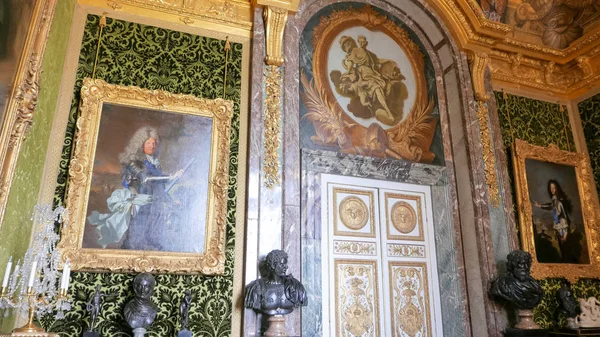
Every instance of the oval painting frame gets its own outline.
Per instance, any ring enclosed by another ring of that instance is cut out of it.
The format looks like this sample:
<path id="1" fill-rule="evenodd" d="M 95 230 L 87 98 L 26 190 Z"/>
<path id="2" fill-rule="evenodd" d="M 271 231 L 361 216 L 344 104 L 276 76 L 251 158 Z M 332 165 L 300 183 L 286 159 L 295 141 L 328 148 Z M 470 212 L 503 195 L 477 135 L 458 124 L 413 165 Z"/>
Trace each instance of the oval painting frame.
<path id="1" fill-rule="evenodd" d="M 388 157 L 419 162 L 431 163 L 436 156 L 430 150 L 439 117 L 430 115 L 436 106 L 435 100 L 429 95 L 425 72 L 425 58 L 419 46 L 411 38 L 409 32 L 367 4 L 366 7 L 335 11 L 320 20 L 313 30 L 313 78 L 310 82 L 303 73 L 301 80 L 304 90 L 302 94 L 308 112 L 305 116 L 315 127 L 316 135 L 311 138 L 315 143 L 331 146 L 338 146 L 342 152 L 375 157 Z M 381 41 L 375 41 L 374 48 L 370 48 L 367 37 L 361 36 L 360 31 L 369 33 L 364 35 L 375 36 L 385 34 L 384 40 L 391 39 L 404 54 L 405 60 L 383 48 Z M 402 68 L 409 64 L 413 81 L 405 81 Z M 337 48 L 335 56 L 343 55 L 343 60 L 331 59 L 335 66 L 330 65 L 331 48 Z M 351 97 L 340 104 L 339 96 Z M 404 109 L 404 101 L 409 101 L 410 109 Z M 414 100 L 407 100 L 410 91 Z M 411 87 L 405 85 L 412 82 Z"/>

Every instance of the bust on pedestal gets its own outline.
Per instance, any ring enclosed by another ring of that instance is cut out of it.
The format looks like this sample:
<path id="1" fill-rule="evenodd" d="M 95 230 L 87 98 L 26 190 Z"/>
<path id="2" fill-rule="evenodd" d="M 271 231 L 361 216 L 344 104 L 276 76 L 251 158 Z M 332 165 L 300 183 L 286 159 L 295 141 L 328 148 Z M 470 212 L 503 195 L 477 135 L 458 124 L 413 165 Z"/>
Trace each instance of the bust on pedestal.
<path id="1" fill-rule="evenodd" d="M 143 337 L 148 327 L 153 323 L 157 313 L 157 309 L 156 305 L 152 303 L 151 298 L 153 293 L 153 289 L 155 285 L 155 280 L 153 276 L 143 272 L 135 277 L 133 283 L 133 288 L 135 297 L 125 305 L 124 312 L 125 319 L 131 328 L 133 329 L 134 337 Z"/>
<path id="2" fill-rule="evenodd" d="M 264 314 L 269 315 L 269 327 L 264 336 L 269 337 L 276 337 L 287 336 L 284 327 L 285 320 L 284 316 L 292 312 L 295 308 L 307 305 L 307 295 L 304 286 L 296 279 L 291 275 L 286 275 L 288 264 L 288 254 L 281 250 L 273 250 L 266 256 L 266 276 L 252 282 L 247 286 L 244 307 L 253 309 L 258 312 Z"/>
<path id="3" fill-rule="evenodd" d="M 557 297 L 559 305 L 559 311 L 566 316 L 567 324 L 567 328 L 572 329 L 576 329 L 580 326 L 577 321 L 577 316 L 580 311 L 579 304 L 575 298 L 570 288 L 566 286 L 564 286 L 557 291 Z"/>
<path id="4" fill-rule="evenodd" d="M 515 250 L 508 254 L 507 259 L 507 274 L 498 278 L 492 283 L 491 293 L 496 297 L 507 301 L 513 304 L 517 309 L 518 320 L 514 328 L 505 330 L 505 336 L 547 336 L 549 332 L 540 328 L 533 320 L 533 313 L 532 309 L 536 307 L 542 299 L 544 293 L 537 280 L 530 276 L 530 271 L 532 260 L 531 255 L 527 252 L 520 250 Z"/>

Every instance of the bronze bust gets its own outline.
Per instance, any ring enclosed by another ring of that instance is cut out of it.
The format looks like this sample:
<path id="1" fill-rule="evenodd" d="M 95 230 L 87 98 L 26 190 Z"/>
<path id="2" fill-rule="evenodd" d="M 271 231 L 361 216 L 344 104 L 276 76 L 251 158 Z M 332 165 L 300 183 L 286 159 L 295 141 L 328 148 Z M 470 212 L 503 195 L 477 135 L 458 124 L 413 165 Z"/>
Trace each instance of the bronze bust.
<path id="1" fill-rule="evenodd" d="M 513 303 L 519 309 L 532 309 L 540 303 L 544 294 L 543 290 L 536 279 L 530 276 L 530 271 L 532 260 L 531 254 L 521 250 L 515 250 L 508 254 L 507 259 L 507 266 L 508 272 L 503 276 L 496 279 L 493 283 L 491 291 L 493 295 L 497 297 Z"/>
<path id="2" fill-rule="evenodd" d="M 152 275 L 145 273 L 135 276 L 133 283 L 133 288 L 135 297 L 125 305 L 124 312 L 125 319 L 132 329 L 136 329 L 140 328 L 145 329 L 149 327 L 153 322 L 157 313 L 157 307 L 151 300 L 155 284 L 155 280 Z"/>
<path id="3" fill-rule="evenodd" d="M 250 283 L 247 287 L 245 299 L 244 303 L 246 308 L 251 308 L 258 312 L 272 316 L 277 315 L 286 315 L 292 312 L 295 308 L 307 305 L 307 295 L 304 286 L 296 279 L 291 275 L 286 275 L 288 264 L 288 256 L 283 250 L 273 250 L 266 256 L 266 266 L 267 271 L 265 276 Z"/>

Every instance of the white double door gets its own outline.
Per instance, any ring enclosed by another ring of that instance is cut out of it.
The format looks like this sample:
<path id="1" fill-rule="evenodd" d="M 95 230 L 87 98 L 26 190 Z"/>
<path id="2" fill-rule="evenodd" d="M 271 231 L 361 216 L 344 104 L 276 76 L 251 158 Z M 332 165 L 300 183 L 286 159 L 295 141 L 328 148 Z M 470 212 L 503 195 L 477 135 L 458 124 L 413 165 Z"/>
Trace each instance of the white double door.
<path id="1" fill-rule="evenodd" d="M 325 337 L 443 337 L 433 224 L 430 186 L 425 186 L 322 174 L 321 178 L 322 194 L 322 239 L 323 329 Z"/>

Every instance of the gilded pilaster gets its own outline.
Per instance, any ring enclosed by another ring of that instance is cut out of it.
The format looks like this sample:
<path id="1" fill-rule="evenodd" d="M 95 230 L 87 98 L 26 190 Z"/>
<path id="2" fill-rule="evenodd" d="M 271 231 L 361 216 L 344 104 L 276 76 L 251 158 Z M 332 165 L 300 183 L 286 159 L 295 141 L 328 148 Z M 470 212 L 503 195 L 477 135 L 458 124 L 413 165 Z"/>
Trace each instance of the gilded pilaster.
<path id="1" fill-rule="evenodd" d="M 283 83 L 281 79 L 282 66 L 284 62 L 283 53 L 283 35 L 289 10 L 268 5 L 263 8 L 263 17 L 265 24 L 266 54 L 265 61 L 267 67 L 264 74 L 266 79 L 265 84 L 264 113 L 264 148 L 265 152 L 263 165 L 264 181 L 265 186 L 269 188 L 273 188 L 281 183 L 280 163 L 279 154 L 280 150 L 281 120 L 281 103 L 282 87 Z"/>
<path id="2" fill-rule="evenodd" d="M 477 104 L 477 116 L 481 137 L 484 165 L 485 177 L 491 205 L 498 208 L 500 201 L 500 194 L 498 186 L 498 179 L 496 169 L 496 162 L 488 120 L 488 103 L 490 99 L 485 87 L 485 72 L 490 62 L 490 57 L 484 53 L 477 53 L 473 52 L 469 54 L 469 60 L 472 79 L 472 83 Z"/>

